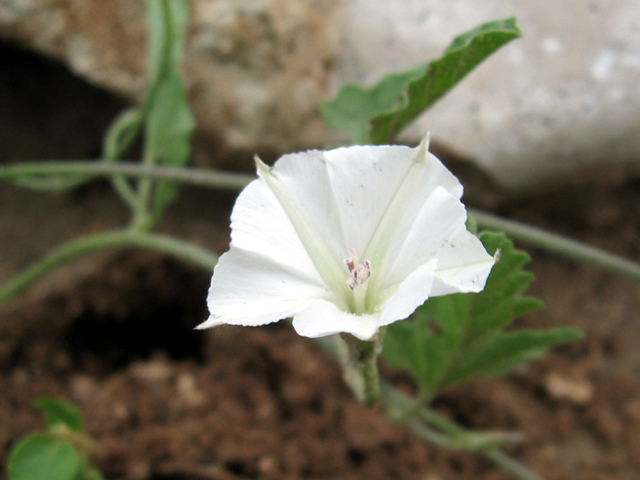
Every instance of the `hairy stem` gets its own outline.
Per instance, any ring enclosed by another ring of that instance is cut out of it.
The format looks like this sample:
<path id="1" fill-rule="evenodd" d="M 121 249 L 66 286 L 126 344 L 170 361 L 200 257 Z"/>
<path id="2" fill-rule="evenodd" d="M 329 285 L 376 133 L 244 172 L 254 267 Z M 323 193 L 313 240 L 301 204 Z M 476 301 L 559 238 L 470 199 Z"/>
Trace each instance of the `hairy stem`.
<path id="1" fill-rule="evenodd" d="M 491 438 L 481 432 L 471 431 L 441 415 L 426 405 L 426 397 L 425 403 L 420 406 L 417 400 L 412 398 L 396 389 L 387 382 L 381 381 L 378 384 L 380 397 L 385 405 L 391 419 L 405 423 L 419 436 L 426 441 L 437 446 L 452 448 L 469 451 L 481 455 L 495 465 L 506 470 L 519 480 L 543 480 L 545 479 L 530 471 L 527 467 L 511 457 L 499 448 L 489 443 L 485 444 L 488 448 L 479 448 L 483 445 L 474 441 L 472 437 L 480 435 L 486 438 Z M 317 338 L 314 342 L 344 365 L 344 352 L 334 340 L 341 336 Z M 410 410 L 414 413 L 407 414 Z M 470 441 L 465 440 L 471 437 Z"/>
<path id="2" fill-rule="evenodd" d="M 478 448 L 478 444 L 473 441 L 474 436 L 483 435 L 482 433 L 471 431 L 446 418 L 425 404 L 422 408 L 416 409 L 416 416 L 406 420 L 407 425 L 419 436 L 425 440 L 438 446 L 472 451 L 482 456 L 497 466 L 507 471 L 520 480 L 544 480 L 544 478 L 532 472 L 524 465 L 508 455 L 498 447 Z M 415 401 L 386 383 L 382 383 L 381 390 L 383 400 L 391 410 L 400 413 L 407 409 L 415 408 Z M 469 447 L 465 448 L 465 445 L 476 446 L 473 450 Z"/>
<path id="3" fill-rule="evenodd" d="M 592 246 L 519 222 L 503 218 L 487 213 L 473 210 L 471 213 L 481 228 L 489 230 L 496 230 L 504 232 L 512 238 L 526 242 L 534 246 L 580 261 L 593 264 L 615 273 L 626 276 L 640 282 L 640 264 Z"/>
<path id="4" fill-rule="evenodd" d="M 153 166 L 147 166 L 131 162 L 114 164 L 101 161 L 87 160 L 59 162 L 55 161 L 45 161 L 21 163 L 0 166 L 0 180 L 13 180 L 28 176 L 52 176 L 83 175 L 88 178 L 107 177 L 120 175 L 135 178 L 147 177 L 157 179 L 170 180 L 192 185 L 225 190 L 238 191 L 257 178 L 249 174 L 216 171 L 207 169 Z"/>
<path id="5" fill-rule="evenodd" d="M 380 399 L 379 376 L 377 361 L 382 348 L 381 338 L 378 334 L 374 340 L 368 341 L 360 340 L 347 333 L 333 336 L 334 342 L 318 341 L 324 348 L 330 352 L 342 367 L 345 380 L 358 400 L 369 406 L 374 405 Z"/>
<path id="6" fill-rule="evenodd" d="M 164 235 L 126 231 L 112 231 L 80 238 L 72 241 L 52 251 L 36 263 L 18 275 L 12 280 L 0 288 L 0 305 L 32 284 L 42 276 L 54 268 L 79 256 L 96 251 L 117 248 L 146 248 L 158 251 L 192 263 L 211 271 L 217 262 L 217 256 L 209 251 L 188 242 Z"/>
<path id="7" fill-rule="evenodd" d="M 151 89 L 145 101 L 143 109 L 147 130 L 149 129 L 149 113 L 157 98 L 159 89 L 170 67 L 171 46 L 174 42 L 173 35 L 171 8 L 168 0 L 160 0 L 161 19 L 160 24 L 154 26 L 163 32 L 161 50 L 156 78 L 152 79 Z M 147 176 L 140 179 L 137 191 L 137 202 L 134 207 L 131 228 L 140 231 L 148 231 L 152 226 L 153 221 L 151 204 L 153 197 L 155 185 L 153 179 Z M 144 146 L 143 161 L 143 166 L 154 166 L 158 160 L 158 154 L 147 133 Z"/>

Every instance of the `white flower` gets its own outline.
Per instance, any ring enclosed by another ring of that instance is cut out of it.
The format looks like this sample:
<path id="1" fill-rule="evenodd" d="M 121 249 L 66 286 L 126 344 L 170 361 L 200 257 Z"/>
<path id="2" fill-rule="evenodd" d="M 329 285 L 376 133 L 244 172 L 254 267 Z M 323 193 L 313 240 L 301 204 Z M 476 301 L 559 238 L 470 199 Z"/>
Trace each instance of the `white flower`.
<path id="1" fill-rule="evenodd" d="M 416 149 L 400 146 L 356 146 L 326 151 L 312 151 L 282 156 L 271 169 L 256 158 L 259 178 L 246 187 L 237 200 L 231 218 L 231 250 L 223 255 L 215 268 L 208 299 L 211 317 L 197 328 L 204 328 L 225 324 L 257 326 L 292 317 L 295 330 L 302 336 L 318 337 L 346 331 L 363 341 L 373 339 L 379 328 L 407 317 L 429 297 L 461 292 L 476 292 L 482 290 L 494 262 L 477 237 L 466 230 L 467 212 L 460 200 L 463 190 L 459 182 L 429 150 L 427 138 Z"/>

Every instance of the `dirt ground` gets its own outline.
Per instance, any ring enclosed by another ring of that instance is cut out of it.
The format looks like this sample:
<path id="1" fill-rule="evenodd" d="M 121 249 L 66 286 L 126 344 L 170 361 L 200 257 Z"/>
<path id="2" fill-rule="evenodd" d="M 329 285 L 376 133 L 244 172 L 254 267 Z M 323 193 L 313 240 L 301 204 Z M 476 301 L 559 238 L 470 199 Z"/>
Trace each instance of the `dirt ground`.
<path id="1" fill-rule="evenodd" d="M 506 480 L 510 477 L 474 455 L 428 446 L 404 426 L 391 423 L 380 408 L 364 408 L 356 402 L 341 381 L 340 372 L 331 359 L 305 339 L 296 336 L 285 322 L 261 328 L 226 327 L 202 332 L 192 328 L 206 317 L 205 297 L 211 274 L 154 253 L 127 251 L 93 255 L 59 269 L 0 311 L 0 465 L 17 437 L 43 425 L 39 415 L 30 408 L 31 400 L 42 394 L 63 396 L 81 408 L 88 430 L 101 445 L 94 459 L 109 479 L 135 480 L 338 479 Z M 531 291 L 544 299 L 546 308 L 521 320 L 520 325 L 531 327 L 573 325 L 585 329 L 585 340 L 555 350 L 542 361 L 520 368 L 507 377 L 475 382 L 443 392 L 434 405 L 442 412 L 469 427 L 523 431 L 526 440 L 508 450 L 547 480 L 640 479 L 640 387 L 636 379 L 640 366 L 640 285 L 592 267 L 533 250 L 531 268 L 538 277 Z M 100 131 L 123 103 L 74 80 L 65 72 L 6 46 L 0 48 L 0 160 L 96 157 L 99 153 Z M 490 188 L 473 168 L 459 169 L 472 204 L 564 233 L 640 261 L 640 182 L 620 177 L 594 175 L 569 188 L 529 197 L 514 197 Z M 125 224 L 126 213 L 105 182 L 97 182 L 71 193 L 35 193 L 0 183 L 0 283 L 65 239 Z M 159 228 L 222 253 L 228 244 L 228 216 L 234 199 L 232 195 L 189 188 Z M 34 77 L 48 77 L 49 96 Z"/>

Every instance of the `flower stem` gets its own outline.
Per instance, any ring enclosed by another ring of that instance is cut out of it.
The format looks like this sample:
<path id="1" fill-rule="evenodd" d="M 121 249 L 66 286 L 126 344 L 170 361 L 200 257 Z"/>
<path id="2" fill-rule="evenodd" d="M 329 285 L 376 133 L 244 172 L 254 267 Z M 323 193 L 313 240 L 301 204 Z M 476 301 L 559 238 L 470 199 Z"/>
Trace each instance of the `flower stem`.
<path id="1" fill-rule="evenodd" d="M 495 465 L 508 472 L 515 478 L 519 480 L 545 480 L 544 478 L 531 471 L 524 465 L 508 455 L 503 451 L 497 448 L 489 450 L 483 450 L 476 452 Z M 407 425 L 420 437 L 428 442 L 440 447 L 451 448 L 450 441 L 446 435 L 439 432 L 414 419 L 407 421 Z"/>
<path id="2" fill-rule="evenodd" d="M 544 478 L 530 471 L 527 467 L 508 455 L 493 444 L 486 442 L 487 448 L 482 448 L 483 444 L 472 441 L 466 441 L 467 438 L 479 435 L 485 438 L 492 438 L 482 432 L 470 431 L 454 422 L 448 419 L 426 405 L 429 397 L 423 397 L 418 400 L 424 400 L 425 404 L 419 406 L 416 401 L 393 387 L 389 383 L 376 381 L 379 391 L 379 395 L 388 411 L 391 419 L 404 422 L 419 436 L 428 442 L 438 446 L 468 451 L 481 455 L 495 465 L 507 471 L 519 480 L 544 480 Z M 339 343 L 332 342 L 330 338 L 321 338 L 315 339 L 317 344 L 344 365 L 344 352 L 341 347 L 347 343 L 344 336 L 335 336 L 333 340 L 342 339 Z M 405 415 L 409 411 L 413 411 L 414 415 Z M 508 437 L 502 436 L 505 441 L 509 441 Z M 345 374 L 350 374 L 345 369 Z"/>
<path id="3" fill-rule="evenodd" d="M 452 448 L 475 452 L 481 455 L 492 463 L 510 473 L 519 480 L 544 480 L 544 478 L 532 472 L 519 462 L 505 453 L 492 442 L 491 433 L 487 433 L 470 431 L 445 417 L 425 405 L 416 410 L 416 416 L 405 421 L 407 425 L 419 436 L 425 440 L 437 446 Z M 404 410 L 414 408 L 416 403 L 407 396 L 385 382 L 381 386 L 382 399 L 390 410 L 401 414 Z M 477 437 L 489 439 L 484 449 L 482 444 L 474 441 Z M 505 436 L 505 440 L 509 439 Z"/>
<path id="4" fill-rule="evenodd" d="M 110 163 L 115 163 L 127 152 L 137 138 L 142 127 L 143 121 L 143 117 L 141 112 L 137 107 L 124 112 L 112 122 L 105 135 L 103 141 L 103 162 Z M 112 186 L 131 210 L 135 210 L 138 200 L 136 193 L 131 185 L 125 177 L 115 175 L 110 178 Z M 79 183 L 87 181 L 80 175 L 74 179 Z M 65 188 L 69 182 L 63 182 L 60 188 Z M 54 189 L 58 187 L 54 181 Z"/>
<path id="5" fill-rule="evenodd" d="M 380 397 L 379 382 L 378 359 L 378 353 L 373 353 L 365 358 L 362 365 L 362 371 L 364 379 L 364 403 L 369 406 L 373 405 L 378 402 Z"/>
<path id="6" fill-rule="evenodd" d="M 120 248 L 146 248 L 154 250 L 176 257 L 207 269 L 211 271 L 217 262 L 217 256 L 194 244 L 164 235 L 129 231 L 112 231 L 89 236 L 74 240 L 54 250 L 6 284 L 0 288 L 0 305 L 4 303 L 33 283 L 43 275 L 56 267 L 81 255 L 88 253 L 107 249 Z"/>
<path id="7" fill-rule="evenodd" d="M 342 366 L 345 380 L 358 400 L 369 406 L 375 405 L 380 398 L 380 385 L 377 361 L 382 347 L 382 336 L 385 330 L 380 330 L 373 340 L 363 341 L 349 334 L 341 334 L 333 337 L 335 342 L 330 345 L 326 342 L 320 342 L 339 362 Z"/>

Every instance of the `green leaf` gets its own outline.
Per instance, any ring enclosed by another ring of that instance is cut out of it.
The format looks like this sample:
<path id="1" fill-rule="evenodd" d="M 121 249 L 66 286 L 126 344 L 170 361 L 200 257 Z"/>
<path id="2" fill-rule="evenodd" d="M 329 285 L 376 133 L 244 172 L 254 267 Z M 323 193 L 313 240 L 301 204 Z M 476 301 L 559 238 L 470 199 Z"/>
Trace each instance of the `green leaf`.
<path id="1" fill-rule="evenodd" d="M 186 164 L 191 151 L 191 137 L 195 128 L 195 119 L 189 107 L 187 87 L 178 69 L 184 42 L 184 31 L 188 17 L 188 7 L 187 2 L 180 0 L 149 2 L 150 10 L 151 34 L 150 48 L 152 91 L 148 103 L 145 145 L 145 154 L 151 157 L 149 163 L 166 166 L 182 166 Z M 173 182 L 158 181 L 155 189 L 152 209 L 154 217 L 158 219 L 164 210 L 177 196 L 179 185 Z"/>
<path id="2" fill-rule="evenodd" d="M 512 324 L 515 319 L 542 306 L 539 299 L 523 295 L 533 278 L 529 272 L 523 271 L 523 267 L 529 260 L 529 255 L 515 249 L 512 243 L 505 235 L 484 232 L 480 237 L 490 255 L 500 251 L 500 259 L 493 268 L 484 290 L 478 293 L 448 295 L 430 299 L 416 311 L 411 320 L 392 324 L 387 329 L 383 355 L 394 368 L 411 371 L 416 377 L 424 393 L 430 395 L 451 384 L 488 375 L 504 374 L 517 365 L 543 356 L 548 348 L 579 338 L 580 334 L 576 329 L 560 328 L 539 331 L 527 330 L 505 333 L 503 329 Z"/>
<path id="3" fill-rule="evenodd" d="M 72 442 L 68 440 L 58 439 L 50 435 L 42 433 L 35 433 L 23 437 L 13 449 L 8 460 L 7 473 L 9 480 L 75 480 L 80 473 L 81 465 L 81 457 Z"/>
<path id="4" fill-rule="evenodd" d="M 394 323 L 388 327 L 383 350 L 383 357 L 395 369 L 412 372 L 422 389 L 423 393 L 430 394 L 435 391 L 438 384 L 438 375 L 446 370 L 450 359 L 450 352 L 454 351 L 459 343 L 460 326 L 451 322 L 446 325 L 450 329 L 443 333 L 435 323 L 430 321 L 423 311 L 418 310 L 410 320 L 403 321 Z"/>
<path id="5" fill-rule="evenodd" d="M 504 374 L 517 365 L 535 360 L 544 356 L 548 348 L 580 339 L 582 335 L 580 331 L 574 328 L 560 327 L 539 331 L 527 329 L 509 333 L 499 333 L 488 339 L 482 348 L 472 349 L 460 362 L 447 378 L 447 384 L 458 383 L 472 378 Z"/>
<path id="6" fill-rule="evenodd" d="M 531 259 L 526 252 L 516 250 L 512 242 L 503 234 L 484 232 L 480 237 L 489 254 L 494 255 L 499 252 L 500 259 L 493 268 L 484 290 L 478 294 L 468 295 L 473 302 L 473 313 L 474 321 L 470 323 L 471 337 L 479 337 L 496 329 L 503 328 L 509 325 L 516 319 L 527 313 L 543 308 L 542 302 L 536 298 L 523 295 L 533 280 L 533 274 L 522 269 Z M 446 297 L 433 298 L 432 304 L 445 301 Z"/>
<path id="7" fill-rule="evenodd" d="M 33 402 L 33 406 L 44 414 L 48 425 L 50 428 L 60 423 L 65 425 L 75 432 L 83 432 L 84 428 L 80 411 L 72 404 L 62 399 L 51 397 L 40 397 Z"/>
<path id="8" fill-rule="evenodd" d="M 143 129 L 145 134 L 143 163 L 147 166 L 159 165 L 166 166 L 184 166 L 189 158 L 191 136 L 195 128 L 195 120 L 189 107 L 187 89 L 179 69 L 184 43 L 184 32 L 188 18 L 188 2 L 184 0 L 156 0 L 147 2 L 149 15 L 149 90 L 142 107 L 124 112 L 112 125 L 105 136 L 103 148 L 106 161 L 117 161 L 136 140 Z M 137 191 L 123 176 L 115 176 L 113 180 L 114 187 L 134 212 L 137 227 L 147 229 L 162 216 L 163 211 L 177 196 L 180 185 L 174 182 L 153 180 L 146 178 L 139 180 Z"/>
<path id="9" fill-rule="evenodd" d="M 406 72 L 390 74 L 384 77 L 373 87 L 369 89 L 353 84 L 346 84 L 335 99 L 325 102 L 319 107 L 326 123 L 339 130 L 346 131 L 351 134 L 354 144 L 368 144 L 373 143 L 370 123 L 372 119 L 384 113 L 391 111 L 397 106 L 398 102 L 405 94 L 407 87 L 411 82 L 424 77 L 427 67 L 426 65 L 421 65 Z"/>
<path id="10" fill-rule="evenodd" d="M 186 88 L 181 77 L 176 71 L 162 80 L 159 86 L 157 100 L 150 109 L 147 127 L 146 145 L 147 153 L 155 157 L 154 163 L 165 166 L 182 166 L 187 163 L 191 150 L 191 137 L 195 127 L 195 120 L 189 107 Z M 159 218 L 165 208 L 176 198 L 179 188 L 177 183 L 166 181 L 158 181 L 156 187 L 153 209 L 154 215 Z"/>
<path id="11" fill-rule="evenodd" d="M 401 73 L 396 73 L 383 77 L 378 84 L 371 88 L 365 88 L 351 84 L 346 85 L 336 98 L 321 105 L 321 112 L 327 124 L 337 129 L 349 132 L 356 144 L 380 144 L 390 142 L 394 136 L 430 107 L 479 64 L 501 47 L 510 41 L 522 35 L 514 17 L 484 24 L 456 38 L 440 58 Z"/>
<path id="12" fill-rule="evenodd" d="M 101 471 L 94 467 L 89 466 L 83 473 L 83 475 L 82 480 L 105 480 L 105 478 Z"/>

